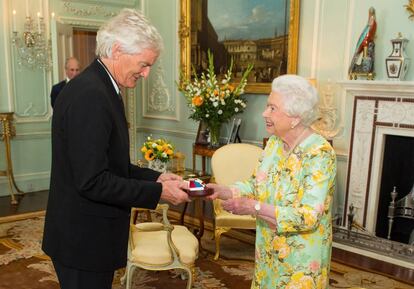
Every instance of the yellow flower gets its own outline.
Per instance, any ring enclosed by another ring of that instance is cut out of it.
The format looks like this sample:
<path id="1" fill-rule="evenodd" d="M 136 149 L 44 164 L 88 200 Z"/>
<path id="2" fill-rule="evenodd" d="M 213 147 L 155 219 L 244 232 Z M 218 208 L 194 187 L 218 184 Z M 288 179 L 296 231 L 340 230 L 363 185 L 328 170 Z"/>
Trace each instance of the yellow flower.
<path id="1" fill-rule="evenodd" d="M 315 288 L 315 285 L 313 280 L 311 276 L 304 275 L 304 273 L 302 272 L 297 272 L 293 274 L 291 279 L 287 285 L 286 285 L 285 289 L 311 289 Z"/>
<path id="2" fill-rule="evenodd" d="M 160 138 L 160 139 L 153 140 L 151 137 L 147 137 L 146 141 L 141 148 L 141 152 L 144 157 L 147 161 L 151 161 L 155 159 L 158 159 L 162 161 L 162 162 L 166 162 L 171 159 L 174 153 L 174 149 L 173 146 L 164 139 Z"/>
<path id="3" fill-rule="evenodd" d="M 302 213 L 304 218 L 304 221 L 307 226 L 311 226 L 315 224 L 317 220 L 316 219 L 316 215 L 314 210 L 310 207 L 305 205 L 302 209 Z"/>
<path id="4" fill-rule="evenodd" d="M 273 240 L 273 248 L 278 251 L 286 244 L 286 237 L 284 236 L 276 236 Z"/>
<path id="5" fill-rule="evenodd" d="M 278 256 L 279 259 L 285 259 L 289 255 L 291 250 L 289 246 L 286 244 L 285 244 L 280 248 Z"/>
<path id="6" fill-rule="evenodd" d="M 192 104 L 197 107 L 201 106 L 203 103 L 203 98 L 200 96 L 194 96 L 196 97 L 192 98 Z"/>
<path id="7" fill-rule="evenodd" d="M 152 150 L 150 149 L 146 151 L 145 154 L 145 159 L 148 161 L 150 161 L 154 159 L 155 157 L 155 155 L 154 155 Z"/>

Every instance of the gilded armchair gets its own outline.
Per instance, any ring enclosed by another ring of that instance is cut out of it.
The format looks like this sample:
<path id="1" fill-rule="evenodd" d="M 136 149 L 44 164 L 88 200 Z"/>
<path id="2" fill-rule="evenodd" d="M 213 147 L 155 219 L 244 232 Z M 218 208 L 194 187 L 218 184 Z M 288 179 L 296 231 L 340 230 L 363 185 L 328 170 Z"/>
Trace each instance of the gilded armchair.
<path id="1" fill-rule="evenodd" d="M 237 181 L 245 180 L 251 176 L 263 151 L 260 147 L 248 144 L 228 144 L 216 150 L 212 157 L 211 161 L 212 171 L 216 184 L 230 185 Z M 214 258 L 216 260 L 218 259 L 220 252 L 220 235 L 232 229 L 256 229 L 256 222 L 255 218 L 249 215 L 234 215 L 224 210 L 221 205 L 221 200 L 213 200 L 214 214 L 214 219 L 215 223 L 214 234 L 216 245 L 216 252 Z"/>

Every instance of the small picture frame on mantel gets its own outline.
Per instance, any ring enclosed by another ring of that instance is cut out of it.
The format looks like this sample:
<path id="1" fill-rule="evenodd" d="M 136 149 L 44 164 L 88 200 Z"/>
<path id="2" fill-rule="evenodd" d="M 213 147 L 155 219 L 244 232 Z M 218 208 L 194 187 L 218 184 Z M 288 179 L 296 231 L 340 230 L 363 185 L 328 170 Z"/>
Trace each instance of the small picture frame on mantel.
<path id="1" fill-rule="evenodd" d="M 240 118 L 234 118 L 232 124 L 230 132 L 228 138 L 227 144 L 234 143 L 238 142 L 241 143 L 241 140 L 238 133 L 239 133 L 240 126 L 242 121 Z"/>
<path id="2" fill-rule="evenodd" d="M 210 144 L 209 143 L 209 131 L 207 123 L 203 121 L 200 121 L 195 142 L 195 144 L 206 145 Z"/>

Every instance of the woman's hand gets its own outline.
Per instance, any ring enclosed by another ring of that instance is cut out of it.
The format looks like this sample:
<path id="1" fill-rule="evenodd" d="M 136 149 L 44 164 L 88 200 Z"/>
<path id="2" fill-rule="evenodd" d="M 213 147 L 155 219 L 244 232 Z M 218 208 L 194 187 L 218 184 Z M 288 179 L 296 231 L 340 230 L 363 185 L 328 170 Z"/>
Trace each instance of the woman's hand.
<path id="1" fill-rule="evenodd" d="M 224 209 L 234 214 L 241 215 L 254 215 L 256 212 L 254 207 L 256 202 L 255 200 L 244 197 L 240 197 L 242 198 L 236 198 L 227 200 L 222 202 L 221 204 Z"/>
<path id="2" fill-rule="evenodd" d="M 227 186 L 210 183 L 206 185 L 206 187 L 214 190 L 214 192 L 212 195 L 205 197 L 208 199 L 213 200 L 218 198 L 224 200 L 231 199 L 233 196 L 231 189 Z"/>

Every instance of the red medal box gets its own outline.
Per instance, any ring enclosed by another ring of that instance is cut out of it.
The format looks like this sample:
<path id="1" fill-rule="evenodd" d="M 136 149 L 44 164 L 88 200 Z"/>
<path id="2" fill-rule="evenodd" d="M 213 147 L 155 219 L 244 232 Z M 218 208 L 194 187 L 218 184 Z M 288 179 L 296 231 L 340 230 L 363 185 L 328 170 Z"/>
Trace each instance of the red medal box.
<path id="1" fill-rule="evenodd" d="M 189 196 L 194 197 L 204 197 L 210 195 L 214 193 L 214 190 L 210 188 L 207 188 L 204 182 L 201 180 L 197 178 L 193 179 L 189 179 L 188 182 L 188 189 L 184 190 L 188 193 Z"/>

